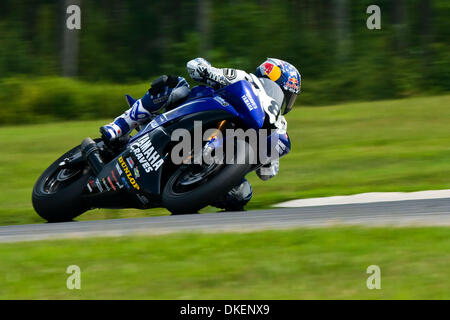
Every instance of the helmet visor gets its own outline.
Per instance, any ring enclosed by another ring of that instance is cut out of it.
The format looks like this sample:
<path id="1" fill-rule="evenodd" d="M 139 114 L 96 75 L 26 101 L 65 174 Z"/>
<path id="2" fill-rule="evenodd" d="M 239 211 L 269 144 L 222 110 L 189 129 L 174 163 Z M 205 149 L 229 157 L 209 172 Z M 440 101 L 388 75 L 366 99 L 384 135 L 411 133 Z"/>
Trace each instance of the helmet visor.
<path id="1" fill-rule="evenodd" d="M 288 91 L 285 91 L 283 105 L 282 109 L 282 113 L 283 115 L 286 114 L 291 111 L 292 108 L 295 102 L 297 95 L 296 93 Z"/>

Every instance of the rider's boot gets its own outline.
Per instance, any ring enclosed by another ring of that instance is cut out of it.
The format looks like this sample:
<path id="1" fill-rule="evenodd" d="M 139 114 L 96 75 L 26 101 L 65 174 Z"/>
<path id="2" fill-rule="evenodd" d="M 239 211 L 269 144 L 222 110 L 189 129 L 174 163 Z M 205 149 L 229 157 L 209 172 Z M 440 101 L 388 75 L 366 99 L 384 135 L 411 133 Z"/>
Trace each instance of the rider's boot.
<path id="1" fill-rule="evenodd" d="M 151 87 L 141 99 L 135 101 L 134 99 L 127 95 L 127 99 L 128 103 L 131 108 L 117 118 L 111 123 L 101 127 L 100 130 L 103 140 L 107 143 L 113 141 L 122 136 L 126 136 L 134 129 L 138 126 L 146 123 L 156 116 L 158 111 L 164 109 L 172 109 L 187 99 L 189 95 L 189 85 L 185 79 L 181 77 L 170 75 L 169 76 L 163 75 L 152 82 Z"/>
<path id="2" fill-rule="evenodd" d="M 100 132 L 104 141 L 108 143 L 119 138 L 123 136 L 127 136 L 130 132 L 138 126 L 146 123 L 154 117 L 155 115 L 150 112 L 143 107 L 141 99 L 135 101 L 131 108 L 127 110 L 121 115 L 112 122 L 108 124 L 101 127 Z"/>

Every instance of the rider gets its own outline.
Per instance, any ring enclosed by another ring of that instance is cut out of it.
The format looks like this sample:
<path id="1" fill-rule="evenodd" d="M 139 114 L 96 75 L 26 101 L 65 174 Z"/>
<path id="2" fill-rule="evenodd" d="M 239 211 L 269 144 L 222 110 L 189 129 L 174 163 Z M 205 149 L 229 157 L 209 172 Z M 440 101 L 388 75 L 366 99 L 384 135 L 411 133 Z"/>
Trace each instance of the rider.
<path id="1" fill-rule="evenodd" d="M 253 77 L 260 78 L 267 78 L 278 84 L 284 93 L 284 101 L 280 111 L 282 120 L 287 125 L 283 115 L 291 110 L 301 87 L 301 76 L 297 69 L 289 63 L 278 59 L 269 58 L 258 67 L 253 75 L 241 70 L 226 68 L 215 68 L 206 60 L 202 58 L 197 58 L 187 62 L 187 70 L 193 80 L 208 84 L 215 89 L 243 80 L 255 83 Z M 134 101 L 128 100 L 131 107 L 111 123 L 101 127 L 100 131 L 104 140 L 108 142 L 128 134 L 135 128 L 149 122 L 162 111 L 169 111 L 189 99 L 190 90 L 189 85 L 183 77 L 171 75 L 163 75 L 152 82 L 151 87 L 141 99 Z M 213 205 L 228 210 L 242 210 L 245 204 L 249 202 L 253 193 L 250 184 L 245 178 L 241 184 L 230 190 L 226 196 Z M 260 179 L 265 180 L 277 175 L 279 167 L 279 161 L 275 160 L 255 171 Z"/>

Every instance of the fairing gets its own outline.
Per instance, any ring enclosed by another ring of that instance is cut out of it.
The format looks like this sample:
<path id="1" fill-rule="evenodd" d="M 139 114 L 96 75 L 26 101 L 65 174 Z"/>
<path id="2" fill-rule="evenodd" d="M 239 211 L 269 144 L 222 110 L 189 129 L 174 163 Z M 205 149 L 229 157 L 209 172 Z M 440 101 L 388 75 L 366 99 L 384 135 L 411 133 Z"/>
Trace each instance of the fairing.
<path id="1" fill-rule="evenodd" d="M 234 119 L 239 118 L 244 125 L 250 128 L 258 129 L 262 127 L 266 115 L 258 98 L 254 93 L 250 83 L 246 81 L 240 81 L 215 92 L 209 87 L 201 86 L 194 88 L 188 101 L 179 107 L 158 116 L 154 119 L 141 131 L 131 138 L 126 149 L 119 155 L 107 164 L 100 173 L 89 181 L 86 192 L 94 196 L 100 194 L 100 197 L 117 192 L 125 193 L 130 200 L 127 204 L 128 208 L 132 202 L 135 207 L 142 208 L 156 206 L 160 198 L 162 173 L 166 163 L 170 161 L 170 147 L 172 131 L 178 128 L 192 129 L 194 121 L 199 120 L 204 124 L 208 123 L 212 124 L 225 119 Z M 290 151 L 290 142 L 287 135 L 279 138 L 282 144 L 287 147 L 280 153 L 280 157 Z M 270 135 L 268 142 L 276 137 Z M 96 202 L 92 202 L 94 207 Z"/>

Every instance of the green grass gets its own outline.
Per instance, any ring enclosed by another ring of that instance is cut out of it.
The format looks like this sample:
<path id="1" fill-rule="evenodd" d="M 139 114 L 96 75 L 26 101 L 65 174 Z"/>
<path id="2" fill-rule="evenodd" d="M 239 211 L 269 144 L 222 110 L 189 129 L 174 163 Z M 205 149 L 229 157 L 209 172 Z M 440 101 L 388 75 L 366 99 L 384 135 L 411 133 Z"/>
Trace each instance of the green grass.
<path id="1" fill-rule="evenodd" d="M 253 172 L 248 176 L 254 188 L 254 197 L 248 209 L 261 208 L 278 202 L 292 199 L 380 191 L 411 191 L 450 188 L 450 95 L 399 100 L 348 104 L 325 107 L 307 107 L 297 108 L 287 115 L 288 129 L 292 142 L 292 152 L 281 159 L 279 175 L 267 182 L 260 181 Z M 0 225 L 39 222 L 43 221 L 33 212 L 31 205 L 31 192 L 34 182 L 47 166 L 64 152 L 80 142 L 86 136 L 98 137 L 98 127 L 111 120 L 70 122 L 0 128 L 2 159 L 0 166 Z M 168 214 L 163 208 L 145 211 L 131 210 L 96 210 L 84 215 L 79 219 L 93 219 Z"/>
<path id="2" fill-rule="evenodd" d="M 302 229 L 286 231 L 268 231 L 252 233 L 194 234 L 175 234 L 171 235 L 47 241 L 0 244 L 0 299 L 220 299 L 450 299 L 450 228 L 356 228 Z M 81 290 L 67 290 L 66 285 L 66 270 L 69 265 L 78 265 L 81 269 Z M 381 290 L 368 290 L 366 286 L 367 275 L 366 270 L 369 265 L 378 265 L 381 270 Z"/>

